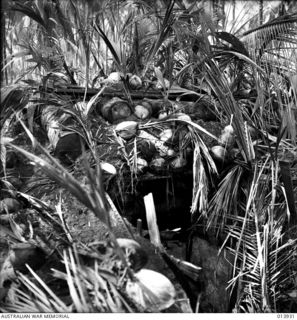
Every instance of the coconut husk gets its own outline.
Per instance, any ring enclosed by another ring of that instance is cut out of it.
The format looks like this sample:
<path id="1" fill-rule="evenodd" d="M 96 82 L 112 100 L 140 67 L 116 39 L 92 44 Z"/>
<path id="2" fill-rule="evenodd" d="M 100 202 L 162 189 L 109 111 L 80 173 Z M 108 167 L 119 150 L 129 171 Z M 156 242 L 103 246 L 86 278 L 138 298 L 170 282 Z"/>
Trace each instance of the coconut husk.
<path id="1" fill-rule="evenodd" d="M 124 100 L 117 97 L 115 97 L 103 104 L 100 111 L 103 118 L 113 124 L 117 121 L 124 119 L 132 115 L 132 112 L 130 107 L 127 101 Z"/>

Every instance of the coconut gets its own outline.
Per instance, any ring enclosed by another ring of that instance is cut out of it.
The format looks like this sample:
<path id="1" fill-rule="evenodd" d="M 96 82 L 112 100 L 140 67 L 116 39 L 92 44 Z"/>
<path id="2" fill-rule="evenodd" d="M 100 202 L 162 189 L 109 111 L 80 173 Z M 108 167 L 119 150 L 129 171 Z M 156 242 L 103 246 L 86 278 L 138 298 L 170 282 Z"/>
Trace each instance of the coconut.
<path id="1" fill-rule="evenodd" d="M 112 74 L 111 72 L 106 80 L 105 78 L 105 82 L 113 84 L 119 83 L 121 80 L 121 76 L 122 78 L 123 74 L 119 72 L 112 72 Z"/>
<path id="2" fill-rule="evenodd" d="M 223 132 L 225 133 L 234 134 L 234 130 L 232 126 L 233 125 L 228 125 L 224 127 Z"/>
<path id="3" fill-rule="evenodd" d="M 117 120 L 120 119 L 125 118 L 131 115 L 132 113 L 127 101 L 124 100 L 117 97 L 114 97 L 102 106 L 101 110 L 101 114 L 104 118 L 112 123 Z"/>
<path id="4" fill-rule="evenodd" d="M 133 75 L 129 77 L 129 84 L 132 90 L 133 89 L 140 89 L 142 86 L 142 82 L 141 78 L 136 75 Z"/>
<path id="5" fill-rule="evenodd" d="M 140 157 L 144 159 L 149 162 L 149 160 L 150 162 L 157 152 L 156 148 L 154 144 L 148 140 L 141 139 L 137 139 L 137 150 L 139 153 Z"/>
<path id="6" fill-rule="evenodd" d="M 136 105 L 134 113 L 137 117 L 138 118 L 142 120 L 148 119 L 151 115 L 151 110 L 146 107 L 147 106 L 141 105 Z"/>
<path id="7" fill-rule="evenodd" d="M 126 287 L 126 291 L 129 297 L 144 308 L 149 310 L 153 312 L 157 312 L 168 308 L 175 303 L 176 292 L 174 287 L 170 280 L 162 274 L 155 271 L 146 269 L 143 269 L 136 273 L 135 274 L 135 280 L 128 280 Z"/>
<path id="8" fill-rule="evenodd" d="M 156 157 L 158 158 L 155 158 L 151 161 L 150 166 L 154 171 L 159 172 L 163 171 L 165 168 L 166 163 L 165 159 L 161 157 Z"/>
<path id="9" fill-rule="evenodd" d="M 160 156 L 163 157 L 171 157 L 175 155 L 175 151 L 173 149 L 169 148 L 166 150 L 164 150 L 160 149 L 159 152 Z"/>
<path id="10" fill-rule="evenodd" d="M 119 120 L 125 119 L 130 116 L 131 116 L 132 113 L 130 108 L 127 102 L 123 101 L 125 102 L 118 102 L 114 104 L 111 108 L 111 111 L 109 115 L 108 120 L 112 123 Z"/>
<path id="11" fill-rule="evenodd" d="M 168 128 L 168 129 L 163 130 L 159 136 L 159 139 L 164 142 L 165 142 L 169 141 L 172 137 L 173 136 L 173 132 L 172 129 Z"/>
<path id="12" fill-rule="evenodd" d="M 156 84 L 156 89 L 160 90 L 165 88 L 162 87 L 164 86 L 163 85 L 162 81 L 158 80 L 158 82 Z M 170 84 L 169 80 L 168 80 L 164 78 L 163 80 L 164 80 L 165 87 L 167 90 L 170 86 Z"/>
<path id="13" fill-rule="evenodd" d="M 162 111 L 163 103 L 163 99 L 149 99 L 145 98 L 141 101 L 141 105 L 148 107 L 152 112 L 152 116 L 157 117 L 161 109 Z"/>
<path id="14" fill-rule="evenodd" d="M 247 127 L 249 132 L 252 139 L 256 139 L 257 137 L 257 132 L 255 128 L 249 125 Z"/>
<path id="15" fill-rule="evenodd" d="M 227 125 L 222 131 L 222 132 L 219 138 L 219 143 L 224 146 L 229 147 L 234 144 L 235 140 L 234 134 L 234 130 L 232 126 L 231 125 Z"/>
<path id="16" fill-rule="evenodd" d="M 172 107 L 175 112 L 181 112 L 181 108 L 182 106 L 177 102 L 172 102 Z"/>
<path id="17" fill-rule="evenodd" d="M 158 119 L 161 120 L 166 118 L 166 116 L 167 118 L 169 114 L 168 111 L 160 111 L 158 115 Z"/>
<path id="18" fill-rule="evenodd" d="M 140 172 L 144 171 L 148 166 L 148 164 L 146 160 L 138 157 L 137 160 L 137 171 Z"/>
<path id="19" fill-rule="evenodd" d="M 189 159 L 193 157 L 193 148 L 189 146 L 185 149 L 185 153 L 186 159 Z"/>
<path id="20" fill-rule="evenodd" d="M 238 148 L 234 148 L 230 150 L 230 153 L 229 158 L 234 159 L 239 157 L 240 155 L 240 150 Z"/>
<path id="21" fill-rule="evenodd" d="M 166 146 L 164 142 L 157 138 L 153 135 L 143 130 L 142 129 L 139 133 L 139 137 L 140 139 L 144 139 L 153 143 L 157 150 L 161 156 L 170 156 L 174 155 L 175 152 L 167 146 Z"/>
<path id="22" fill-rule="evenodd" d="M 211 149 L 211 152 L 212 156 L 214 159 L 219 161 L 222 162 L 226 161 L 227 156 L 226 158 L 227 153 L 226 148 L 223 147 L 219 145 L 215 146 L 214 145 Z"/>
<path id="23" fill-rule="evenodd" d="M 149 110 L 151 111 L 149 112 L 152 112 L 152 108 L 153 110 L 152 105 L 150 102 L 143 100 L 141 101 L 141 105 Z"/>
<path id="24" fill-rule="evenodd" d="M 100 165 L 101 169 L 107 173 L 111 174 L 112 175 L 116 175 L 117 172 L 115 167 L 111 164 L 106 162 L 104 162 L 100 163 Z"/>
<path id="25" fill-rule="evenodd" d="M 187 160 L 182 156 L 184 155 L 179 155 L 170 162 L 170 166 L 172 169 L 177 170 L 184 168 L 187 164 Z"/>
<path id="26" fill-rule="evenodd" d="M 125 121 L 116 125 L 115 130 L 117 134 L 121 137 L 126 140 L 128 140 L 135 136 L 137 132 L 138 124 L 137 122 L 133 121 Z"/>

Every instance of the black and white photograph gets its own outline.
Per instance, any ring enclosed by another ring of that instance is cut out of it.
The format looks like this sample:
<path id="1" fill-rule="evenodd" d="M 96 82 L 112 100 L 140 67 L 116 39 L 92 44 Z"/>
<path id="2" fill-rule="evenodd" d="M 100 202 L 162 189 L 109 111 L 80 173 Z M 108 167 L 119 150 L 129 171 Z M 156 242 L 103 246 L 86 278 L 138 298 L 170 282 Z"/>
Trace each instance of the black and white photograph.
<path id="1" fill-rule="evenodd" d="M 237 318 L 261 313 L 262 319 L 297 320 L 297 0 L 291 0 L 27 0 L 1 0 L 0 219 L 0 319 L 99 319 L 114 319 L 127 313 L 145 317 L 155 313 L 162 318 L 190 317 L 190 319 Z"/>

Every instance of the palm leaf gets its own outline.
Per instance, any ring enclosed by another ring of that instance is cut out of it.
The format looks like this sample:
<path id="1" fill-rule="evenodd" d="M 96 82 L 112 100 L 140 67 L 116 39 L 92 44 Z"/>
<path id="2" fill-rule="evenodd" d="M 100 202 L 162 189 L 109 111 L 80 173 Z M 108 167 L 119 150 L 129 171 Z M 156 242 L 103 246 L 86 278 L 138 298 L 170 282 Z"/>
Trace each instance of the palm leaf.
<path id="1" fill-rule="evenodd" d="M 119 71 L 124 73 L 125 69 L 124 70 L 125 67 L 121 58 L 122 58 L 122 55 L 119 49 L 116 44 L 111 41 L 102 29 L 99 24 L 98 22 L 99 21 L 95 22 L 93 26 L 96 31 L 97 31 L 99 35 L 103 40 L 107 47 L 109 49 L 116 64 L 117 68 Z"/>
<path id="2" fill-rule="evenodd" d="M 274 42 L 281 43 L 285 43 L 297 45 L 296 36 L 297 13 L 292 13 L 294 14 L 279 17 L 261 26 L 246 32 L 242 35 L 241 40 L 249 44 L 249 48 L 253 48 L 253 56 L 257 56 L 259 60 L 268 49 L 270 45 L 273 47 Z M 257 55 L 255 55 L 255 51 L 259 51 Z M 253 46 L 250 45 L 253 44 Z M 295 48 L 296 51 L 296 45 Z"/>
<path id="3" fill-rule="evenodd" d="M 247 300 L 252 309 L 258 312 L 276 312 L 280 306 L 284 298 L 282 294 L 284 288 L 289 288 L 292 281 L 292 266 L 296 261 L 296 257 L 291 255 L 292 250 L 296 250 L 296 239 L 292 239 L 290 235 L 284 230 L 282 220 L 283 214 L 275 210 L 275 196 L 273 191 L 267 196 L 270 187 L 272 176 L 277 173 L 273 165 L 267 158 L 265 163 L 259 166 L 259 170 L 255 170 L 253 179 L 247 199 L 245 216 L 232 217 L 233 225 L 226 226 L 228 233 L 228 240 L 232 239 L 237 244 L 229 249 L 235 255 L 233 279 L 230 282 L 230 287 L 234 288 L 235 283 L 239 284 L 238 304 L 242 307 Z M 271 170 L 269 174 L 267 178 L 267 170 Z M 284 210 L 280 208 L 279 211 Z"/>
<path id="4" fill-rule="evenodd" d="M 246 139 L 246 135 L 243 129 L 244 125 L 242 114 L 233 96 L 227 81 L 225 77 L 221 72 L 217 64 L 212 60 L 208 60 L 205 66 L 206 76 L 206 80 L 208 84 L 211 88 L 219 101 L 222 108 L 226 114 L 230 122 L 231 117 L 233 118 L 235 130 L 237 137 L 239 146 L 242 148 L 245 161 L 249 162 L 250 164 L 253 159 L 250 153 L 250 148 L 249 143 Z"/>
<path id="5" fill-rule="evenodd" d="M 234 165 L 228 172 L 222 180 L 219 185 L 219 187 L 212 199 L 210 201 L 208 212 L 208 217 L 207 228 L 217 230 L 219 232 L 223 230 L 225 226 L 229 224 L 229 219 L 234 219 L 231 217 L 235 217 L 239 214 L 241 202 L 239 198 L 241 194 L 240 193 L 240 185 L 245 171 L 243 166 L 239 165 Z M 232 215 L 230 214 L 232 211 Z"/>
<path id="6" fill-rule="evenodd" d="M 28 134 L 35 146 L 39 148 L 43 155 L 47 157 L 48 162 L 41 158 L 21 148 L 10 143 L 9 144 L 12 148 L 19 152 L 30 159 L 34 163 L 38 166 L 53 180 L 70 191 L 73 195 L 89 209 L 96 212 L 95 213 L 102 222 L 109 225 L 109 219 L 107 213 L 106 203 L 104 195 L 99 195 L 97 189 L 93 190 L 94 199 L 91 197 L 87 190 L 83 188 L 81 184 L 56 160 L 41 146 L 26 128 L 27 135 Z M 91 173 L 90 173 L 89 177 L 93 177 Z"/>
<path id="7" fill-rule="evenodd" d="M 39 24 L 46 30 L 48 26 L 47 25 L 42 13 L 42 12 L 35 2 L 25 3 L 18 1 L 19 2 L 14 2 L 13 4 L 10 8 L 10 10 L 20 12 L 26 15 Z"/>
<path id="8" fill-rule="evenodd" d="M 248 51 L 245 47 L 244 43 L 235 36 L 230 33 L 224 31 L 220 32 L 216 32 L 215 35 L 218 39 L 225 41 L 229 44 L 231 45 L 232 52 L 234 49 L 234 51 L 242 54 L 248 57 L 249 56 Z"/>
<path id="9" fill-rule="evenodd" d="M 146 65 L 148 66 L 151 62 L 154 56 L 155 56 L 159 49 L 162 44 L 169 34 L 172 29 L 172 26 L 175 20 L 175 15 L 174 17 L 173 10 L 175 1 L 174 0 L 170 0 L 170 2 L 167 6 L 164 18 L 162 22 L 162 25 L 158 33 L 158 36 L 149 50 L 147 55 L 146 58 Z"/>
<path id="10" fill-rule="evenodd" d="M 8 86 L 1 89 L 1 119 L 0 126 L 3 134 L 4 132 L 5 122 L 10 118 L 16 113 L 20 111 L 26 106 L 29 101 L 30 87 L 24 85 L 16 84 L 14 85 Z"/>

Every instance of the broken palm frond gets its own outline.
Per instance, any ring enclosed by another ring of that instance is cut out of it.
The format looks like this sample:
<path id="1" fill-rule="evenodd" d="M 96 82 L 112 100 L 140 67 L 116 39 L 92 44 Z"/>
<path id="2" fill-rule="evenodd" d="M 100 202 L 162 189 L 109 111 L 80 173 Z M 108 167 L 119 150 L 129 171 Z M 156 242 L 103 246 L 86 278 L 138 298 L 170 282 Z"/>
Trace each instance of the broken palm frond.
<path id="1" fill-rule="evenodd" d="M 133 232 L 128 225 L 123 217 L 121 216 L 113 202 L 108 193 L 105 192 L 105 196 L 109 205 L 111 212 L 112 210 L 111 219 L 111 223 L 112 227 L 119 226 L 119 224 L 122 224 L 123 226 L 122 230 L 125 230 L 126 236 L 132 239 L 134 239 L 135 238 Z"/>
<path id="2" fill-rule="evenodd" d="M 152 193 L 151 193 L 144 197 L 144 201 L 146 210 L 146 215 L 148 227 L 150 238 L 151 243 L 155 245 L 158 249 L 162 247 L 160 235 L 157 223 L 157 218 L 154 203 L 153 197 Z"/>
<path id="3" fill-rule="evenodd" d="M 212 183 L 212 175 L 216 175 L 218 174 L 216 166 L 212 158 L 209 153 L 208 149 L 202 140 L 199 135 L 192 127 L 188 126 L 191 141 L 194 147 L 193 166 L 193 192 L 191 209 L 191 213 L 194 214 L 197 210 L 203 215 L 205 214 L 208 208 L 209 189 Z"/>
<path id="4" fill-rule="evenodd" d="M 73 243 L 73 239 L 68 227 L 63 216 L 62 208 L 62 204 L 61 195 L 58 204 L 55 206 L 56 210 L 57 213 L 60 219 L 66 236 L 69 242 L 69 243 Z"/>
<path id="5" fill-rule="evenodd" d="M 275 312 L 286 299 L 284 293 L 292 288 L 296 271 L 293 266 L 296 264 L 296 257 L 293 253 L 297 248 L 296 238 L 286 241 L 286 233 L 281 230 L 283 226 L 277 225 L 277 221 L 271 221 L 264 224 L 260 223 L 259 220 L 249 217 L 244 218 L 238 217 L 235 220 L 236 226 L 228 228 L 229 232 L 228 236 L 235 241 L 240 241 L 241 245 L 236 249 L 229 248 L 232 254 L 237 257 L 237 262 L 234 268 L 235 272 L 234 276 L 229 282 L 229 287 L 234 287 L 235 283 L 241 288 L 237 297 L 237 306 L 242 305 L 242 301 L 249 301 L 257 312 Z"/>
<path id="6" fill-rule="evenodd" d="M 149 122 L 145 124 L 141 124 L 139 127 L 140 129 L 144 129 L 148 128 L 153 127 L 156 125 L 159 125 L 163 123 L 170 123 L 174 122 L 182 124 L 185 124 L 190 126 L 206 134 L 210 137 L 216 140 L 218 140 L 218 138 L 205 129 L 203 127 L 192 121 L 185 120 L 183 119 L 173 118 L 171 119 L 161 120 L 157 122 Z"/>
<path id="7" fill-rule="evenodd" d="M 286 196 L 286 200 L 290 215 L 288 219 L 292 225 L 292 226 L 297 225 L 297 212 L 295 204 L 295 200 L 292 182 L 290 170 L 290 166 L 288 161 L 279 161 L 280 171 L 282 180 L 284 184 L 284 188 Z"/>
<path id="8" fill-rule="evenodd" d="M 154 202 L 152 192 L 146 196 L 144 198 L 148 228 L 150 237 L 150 240 L 162 256 L 164 260 L 177 278 L 183 288 L 190 299 L 193 300 L 193 292 L 192 292 L 188 282 L 190 278 L 194 281 L 197 281 L 201 268 L 192 264 L 192 263 L 178 259 L 171 255 L 167 253 L 166 249 L 162 245 L 158 226 Z"/>
<path id="9" fill-rule="evenodd" d="M 65 271 L 62 271 L 53 269 L 53 278 L 64 282 L 69 289 L 63 294 L 56 289 L 50 289 L 46 283 L 28 266 L 30 273 L 30 277 L 19 273 L 19 287 L 12 290 L 10 297 L 6 302 L 1 305 L 0 310 L 3 312 L 39 312 L 54 313 L 87 312 L 91 313 L 96 312 L 134 312 L 145 311 L 136 306 L 123 287 L 122 279 L 107 268 L 101 266 L 97 259 L 92 266 L 85 266 L 81 264 L 76 248 L 74 247 L 64 252 L 62 261 L 65 267 Z"/>
<path id="10" fill-rule="evenodd" d="M 93 105 L 98 97 L 96 95 L 93 100 L 86 103 L 82 103 L 85 109 L 81 110 L 77 110 L 76 105 L 69 107 L 66 106 L 62 108 L 60 108 L 59 113 L 62 109 L 65 117 L 69 118 L 71 125 L 64 125 L 62 119 L 56 119 L 53 128 L 56 132 L 55 145 L 56 147 L 60 138 L 68 134 L 77 134 L 80 140 L 79 143 L 83 150 L 85 142 L 88 147 L 93 154 L 95 147 L 94 140 L 92 136 L 92 132 L 90 128 L 89 113 L 88 113 L 93 107 Z"/>
<path id="11" fill-rule="evenodd" d="M 16 289 L 14 296 L 14 300 L 12 304 L 8 303 L 7 304 L 6 308 L 11 309 L 15 308 L 20 312 L 25 312 L 27 305 L 31 308 L 30 312 L 72 312 L 73 310 L 72 306 L 67 306 L 60 297 L 57 296 L 37 274 L 27 265 L 27 267 L 32 275 L 36 283 L 35 283 L 26 276 L 19 273 L 19 278 L 21 283 L 25 286 L 25 291 L 20 288 Z M 35 299 L 32 299 L 32 293 L 33 295 Z"/>
<path id="12" fill-rule="evenodd" d="M 109 270 L 103 267 L 96 259 L 91 267 L 85 266 L 81 264 L 76 250 L 68 250 L 68 253 L 64 252 L 64 256 L 63 261 L 66 268 L 66 273 L 54 269 L 54 277 L 67 281 L 71 298 L 76 312 L 133 312 L 131 307 L 127 308 L 129 303 L 124 298 L 120 291 L 115 287 L 121 286 L 120 279 Z"/>
<path id="13" fill-rule="evenodd" d="M 43 148 L 39 146 L 42 153 L 47 157 L 50 162 L 48 162 L 41 158 L 23 149 L 12 144 L 10 144 L 11 147 L 22 154 L 30 159 L 34 164 L 38 166 L 53 180 L 70 191 L 72 193 L 84 204 L 93 211 L 96 211 L 96 215 L 105 223 L 107 223 L 107 218 L 105 215 L 105 208 L 101 206 L 96 207 L 96 203 L 90 198 L 86 190 L 82 187 L 80 183 L 74 179 L 70 173 L 63 167 Z M 38 146 L 36 140 L 35 142 Z"/>
<path id="14" fill-rule="evenodd" d="M 113 208 L 108 206 L 108 202 L 104 191 L 99 160 L 96 160 L 95 166 L 92 170 L 85 156 L 83 162 L 88 180 L 88 186 L 84 186 L 78 181 L 57 161 L 38 143 L 22 122 L 21 123 L 32 142 L 46 158 L 48 162 L 41 158 L 21 148 L 11 144 L 9 144 L 10 146 L 30 159 L 34 164 L 38 166 L 53 180 L 71 193 L 83 204 L 97 216 L 108 228 L 110 238 L 114 245 L 116 251 L 123 263 L 127 267 L 127 271 L 132 277 L 132 271 L 128 265 L 123 253 L 116 240 L 111 223 L 111 219 L 114 218 L 114 214 L 118 213 L 117 211 L 113 211 Z M 94 159 L 98 159 L 98 157 L 94 157 Z"/>
<path id="15" fill-rule="evenodd" d="M 71 236 L 69 233 L 67 226 L 64 225 L 62 220 L 61 222 L 54 216 L 55 212 L 54 208 L 53 208 L 41 200 L 22 192 L 18 191 L 13 194 L 23 202 L 30 206 L 31 208 L 35 209 L 40 216 L 43 221 L 45 221 L 53 227 L 60 235 L 60 239 L 64 244 L 68 245 L 72 243 Z M 47 244 L 41 248 L 48 253 L 53 249 L 48 248 Z M 39 242 L 41 241 L 36 241 Z"/>
<path id="16" fill-rule="evenodd" d="M 70 192 L 83 204 L 95 214 L 108 228 L 111 240 L 114 244 L 116 249 L 124 264 L 127 265 L 127 262 L 117 242 L 113 233 L 110 219 L 111 219 L 110 215 L 114 212 L 108 208 L 107 202 L 103 188 L 100 165 L 99 161 L 96 162 L 95 170 L 91 169 L 89 164 L 85 158 L 83 159 L 88 179 L 88 188 L 85 187 L 78 181 L 57 161 L 38 143 L 22 122 L 21 122 L 25 130 L 32 142 L 47 159 L 48 162 L 41 158 L 23 149 L 12 144 L 9 144 L 10 146 L 30 159 L 33 163 L 41 168 L 50 178 Z M 128 273 L 132 272 L 128 266 L 127 266 Z"/>
<path id="17" fill-rule="evenodd" d="M 240 183 L 242 180 L 245 171 L 243 167 L 239 164 L 231 168 L 221 182 L 220 181 L 219 187 L 212 199 L 210 201 L 206 216 L 207 216 L 207 228 L 210 229 L 217 230 L 218 235 L 223 229 L 226 226 L 228 217 L 236 217 L 238 214 L 241 206 L 240 195 Z"/>
<path id="18" fill-rule="evenodd" d="M 285 289 L 289 291 L 293 284 L 294 273 L 297 273 L 293 266 L 296 265 L 296 255 L 291 255 L 297 248 L 297 240 L 292 238 L 290 229 L 286 229 L 282 219 L 286 214 L 286 209 L 275 202 L 278 197 L 276 187 L 279 182 L 278 173 L 273 163 L 268 157 L 264 163 L 258 164 L 259 168 L 255 168 L 254 176 L 247 194 L 245 212 L 245 216 L 239 216 L 230 215 L 230 220 L 232 217 L 233 224 L 225 225 L 225 229 L 228 233 L 227 237 L 231 242 L 235 241 L 235 247 L 229 247 L 235 258 L 233 279 L 230 280 L 230 287 L 233 288 L 236 283 L 240 289 L 237 296 L 237 305 L 240 307 L 244 301 L 248 302 L 253 310 L 257 312 L 275 312 L 286 299 L 282 293 Z"/>

